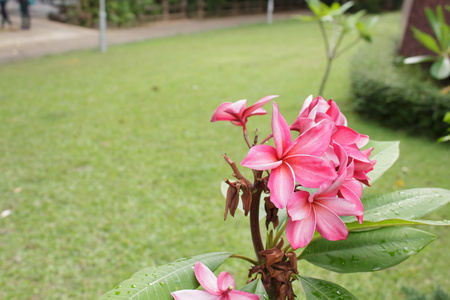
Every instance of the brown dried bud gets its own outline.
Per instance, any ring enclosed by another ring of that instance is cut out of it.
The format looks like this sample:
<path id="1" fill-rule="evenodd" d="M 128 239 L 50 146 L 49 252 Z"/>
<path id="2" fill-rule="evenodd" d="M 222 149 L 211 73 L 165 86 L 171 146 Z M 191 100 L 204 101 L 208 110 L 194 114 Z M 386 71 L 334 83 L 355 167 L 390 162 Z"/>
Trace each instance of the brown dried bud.
<path id="1" fill-rule="evenodd" d="M 228 210 L 233 217 L 238 206 L 239 200 L 239 194 L 240 186 L 239 182 L 233 183 L 232 183 L 228 181 L 226 182 L 230 185 L 227 191 L 226 202 L 226 204 L 224 216 L 224 220 L 226 220 L 228 212 Z"/>
<path id="2" fill-rule="evenodd" d="M 246 216 L 247 216 L 250 210 L 252 201 L 252 193 L 250 187 L 249 188 L 250 184 L 247 180 L 243 181 L 240 181 L 242 185 L 241 185 L 243 188 L 243 193 L 241 197 L 242 198 L 243 208 L 245 215 Z"/>
<path id="3" fill-rule="evenodd" d="M 265 225 L 266 223 L 266 228 L 268 229 L 270 223 L 272 222 L 274 227 L 276 227 L 279 225 L 279 221 L 277 213 L 278 213 L 278 208 L 276 208 L 274 204 L 270 201 L 270 197 L 266 197 L 264 198 L 265 202 L 266 220 Z"/>

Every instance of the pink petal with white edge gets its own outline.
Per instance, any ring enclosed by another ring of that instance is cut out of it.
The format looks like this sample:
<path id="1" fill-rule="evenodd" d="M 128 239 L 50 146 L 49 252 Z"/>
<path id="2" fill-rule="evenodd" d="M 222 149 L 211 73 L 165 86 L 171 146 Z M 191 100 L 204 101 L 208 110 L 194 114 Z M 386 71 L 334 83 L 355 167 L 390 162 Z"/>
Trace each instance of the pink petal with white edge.
<path id="1" fill-rule="evenodd" d="M 221 295 L 217 295 L 211 294 L 206 291 L 198 290 L 181 290 L 179 291 L 173 292 L 171 293 L 175 300 L 221 300 L 222 296 Z"/>
<path id="2" fill-rule="evenodd" d="M 307 155 L 295 155 L 297 156 L 292 156 L 285 160 L 292 168 L 294 172 L 296 181 L 305 187 L 310 188 L 317 188 L 324 183 L 328 181 L 332 181 L 337 178 L 337 174 L 334 167 L 333 163 L 324 159 L 318 157 Z"/>
<path id="3" fill-rule="evenodd" d="M 221 104 L 220 104 L 216 110 L 215 111 L 211 119 L 211 122 L 220 121 L 231 121 L 236 119 L 235 116 L 228 114 L 230 113 L 225 112 L 226 109 L 234 103 L 226 102 Z"/>
<path id="4" fill-rule="evenodd" d="M 227 292 L 228 290 L 232 290 L 236 289 L 236 286 L 235 281 L 231 275 L 227 272 L 224 271 L 219 274 L 217 282 L 218 287 L 221 292 Z"/>
<path id="5" fill-rule="evenodd" d="M 290 218 L 294 221 L 296 221 L 304 219 L 308 217 L 311 212 L 311 204 L 308 200 L 310 194 L 308 192 L 304 191 L 299 191 L 294 193 L 294 194 L 289 201 L 287 205 L 287 211 Z"/>
<path id="6" fill-rule="evenodd" d="M 314 208 L 316 212 L 316 230 L 326 239 L 333 241 L 346 239 L 348 235 L 348 230 L 344 222 L 340 219 L 338 215 L 329 209 L 319 203 L 315 203 Z"/>
<path id="7" fill-rule="evenodd" d="M 314 203 L 318 203 L 324 206 L 339 216 L 348 216 L 361 215 L 363 212 L 363 207 L 361 202 L 357 203 L 341 198 L 328 198 L 326 199 L 317 199 Z"/>
<path id="8" fill-rule="evenodd" d="M 235 102 L 231 105 L 226 108 L 225 112 L 232 114 L 237 114 L 235 115 L 242 114 L 244 112 L 246 105 L 247 100 L 245 99 L 241 100 L 239 100 Z"/>
<path id="9" fill-rule="evenodd" d="M 222 294 L 218 288 L 217 282 L 217 278 L 211 270 L 202 263 L 198 261 L 195 265 L 194 270 L 197 280 L 204 289 L 208 292 L 212 294 L 218 295 Z"/>
<path id="10" fill-rule="evenodd" d="M 299 154 L 305 154 L 317 156 L 321 156 L 325 151 L 330 143 L 333 125 L 327 121 L 323 121 L 300 135 L 293 143 L 291 147 L 287 152 L 285 156 L 286 157 Z"/>
<path id="11" fill-rule="evenodd" d="M 294 221 L 291 219 L 288 220 L 286 228 L 286 236 L 288 241 L 294 250 L 295 249 L 304 247 L 309 244 L 314 234 L 316 226 L 316 216 L 313 207 L 312 210 L 308 217 L 305 219 L 297 221 Z"/>
<path id="12" fill-rule="evenodd" d="M 246 109 L 243 114 L 245 118 L 251 115 L 253 115 L 257 114 L 256 111 L 271 100 L 277 97 L 279 97 L 279 95 L 272 95 L 264 97 L 263 98 L 259 100 L 254 104 Z"/>
<path id="13" fill-rule="evenodd" d="M 230 300 L 258 300 L 261 298 L 257 295 L 242 291 L 234 290 L 235 291 L 231 291 L 228 295 Z"/>
<path id="14" fill-rule="evenodd" d="M 278 158 L 282 158 L 285 150 L 290 146 L 291 142 L 291 135 L 289 127 L 286 121 L 281 114 L 277 105 L 274 101 L 273 103 L 272 127 L 272 132 Z"/>
<path id="15" fill-rule="evenodd" d="M 259 109 L 254 110 L 252 113 L 247 115 L 246 113 L 244 116 L 244 118 L 247 118 L 251 116 L 258 115 L 263 115 L 267 114 L 267 111 L 262 108 L 257 108 Z"/>
<path id="16" fill-rule="evenodd" d="M 275 148 L 269 145 L 259 145 L 252 147 L 249 151 L 247 155 L 241 163 L 242 166 L 256 170 L 270 170 L 274 169 L 278 167 L 282 164 L 282 160 L 278 160 Z"/>
<path id="17" fill-rule="evenodd" d="M 268 187 L 270 190 L 270 200 L 277 208 L 281 209 L 285 207 L 292 196 L 294 191 L 295 185 L 294 175 L 292 170 L 289 165 L 283 163 L 277 168 L 272 170 L 269 179 L 268 183 Z"/>

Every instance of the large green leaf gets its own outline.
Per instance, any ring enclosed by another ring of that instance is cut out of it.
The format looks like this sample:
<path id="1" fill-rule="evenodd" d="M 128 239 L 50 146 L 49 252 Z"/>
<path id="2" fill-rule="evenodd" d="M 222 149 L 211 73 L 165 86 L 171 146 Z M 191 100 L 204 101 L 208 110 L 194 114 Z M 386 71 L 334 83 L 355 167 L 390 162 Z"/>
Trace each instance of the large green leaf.
<path id="1" fill-rule="evenodd" d="M 430 74 L 435 78 L 439 80 L 445 79 L 450 76 L 450 59 L 447 57 L 442 57 L 433 63 L 430 69 Z"/>
<path id="2" fill-rule="evenodd" d="M 363 196 L 361 200 L 364 206 L 364 221 L 377 222 L 388 219 L 397 219 L 412 220 L 417 219 L 437 210 L 450 202 L 450 190 L 448 190 L 437 188 L 420 188 L 401 191 L 380 195 L 375 195 Z M 347 223 L 354 222 L 357 218 L 350 216 L 341 218 Z"/>
<path id="3" fill-rule="evenodd" d="M 372 184 L 386 172 L 395 162 L 399 156 L 399 141 L 384 142 L 376 141 L 370 141 L 366 147 L 367 148 L 374 147 L 370 159 L 377 161 L 375 165 L 373 170 L 368 173 L 368 175 L 370 178 L 370 184 Z"/>
<path id="4" fill-rule="evenodd" d="M 355 222 L 347 224 L 347 229 L 350 231 L 365 230 L 386 227 L 398 226 L 417 225 L 421 225 L 444 226 L 450 226 L 450 221 L 446 220 L 441 221 L 429 220 L 415 220 L 393 219 L 388 219 L 378 222 L 374 222 L 364 221 L 361 225 L 359 222 Z"/>
<path id="5" fill-rule="evenodd" d="M 200 261 L 213 271 L 217 269 L 232 253 L 219 252 L 217 253 L 211 253 L 180 259 L 174 262 L 162 266 L 146 268 L 134 274 L 128 279 L 121 283 L 112 290 L 103 295 L 101 299 L 135 299 L 142 300 L 146 299 L 155 300 L 173 300 L 171 292 L 184 289 L 196 289 L 199 285 L 195 277 L 194 270 L 194 266 L 196 262 Z"/>
<path id="6" fill-rule="evenodd" d="M 317 266 L 333 271 L 341 273 L 362 272 L 368 272 L 385 269 L 396 265 L 402 262 L 415 253 L 419 252 L 427 245 L 435 239 L 435 235 L 427 232 L 412 228 L 404 227 L 389 227 L 361 232 L 350 232 L 346 240 L 336 241 L 329 241 L 325 239 L 319 239 L 312 242 L 306 247 L 300 257 Z"/>
<path id="7" fill-rule="evenodd" d="M 269 298 L 267 294 L 263 284 L 261 280 L 259 279 L 257 279 L 249 283 L 240 289 L 242 291 L 243 291 L 258 295 L 260 298 L 260 300 L 268 300 Z"/>
<path id="8" fill-rule="evenodd" d="M 425 13 L 429 23 L 431 26 L 436 37 L 440 37 L 440 24 L 436 16 L 431 8 L 427 7 L 425 9 Z M 442 14 L 442 10 L 441 8 L 441 12 Z"/>
<path id="9" fill-rule="evenodd" d="M 309 277 L 305 277 L 297 275 L 295 276 L 301 283 L 307 300 L 315 300 L 319 299 L 324 300 L 347 300 L 358 299 L 344 288 L 334 283 L 327 281 Z"/>

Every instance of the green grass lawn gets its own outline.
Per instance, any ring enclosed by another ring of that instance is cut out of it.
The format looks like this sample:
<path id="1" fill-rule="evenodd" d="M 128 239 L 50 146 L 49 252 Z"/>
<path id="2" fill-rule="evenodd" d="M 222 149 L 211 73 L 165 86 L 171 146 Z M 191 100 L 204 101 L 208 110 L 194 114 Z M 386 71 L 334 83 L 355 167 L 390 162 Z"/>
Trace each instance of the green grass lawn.
<path id="1" fill-rule="evenodd" d="M 278 104 L 289 124 L 295 119 L 304 99 L 317 91 L 325 65 L 323 45 L 316 24 L 285 20 L 269 26 L 262 24 L 110 47 L 106 54 L 88 51 L 46 57 L 0 66 L 0 211 L 12 210 L 12 215 L 0 219 L 0 299 L 95 299 L 141 268 L 166 263 L 181 257 L 216 251 L 227 251 L 253 256 L 247 219 L 240 215 L 223 221 L 224 202 L 219 189 L 222 178 L 231 176 L 231 171 L 220 155 L 225 152 L 238 163 L 247 155 L 240 129 L 224 122 L 208 123 L 213 111 L 222 102 L 247 98 L 251 104 L 266 95 L 279 94 Z M 368 191 L 373 193 L 389 192 L 400 188 L 437 187 L 450 189 L 449 148 L 427 137 L 412 137 L 360 118 L 352 110 L 348 66 L 350 54 L 335 62 L 324 96 L 335 100 L 346 115 L 352 128 L 377 140 L 401 140 L 401 157 L 391 170 Z M 413 286 L 422 291 L 430 291 L 438 284 L 447 289 L 449 285 L 448 266 L 450 259 L 448 232 L 446 228 L 424 228 L 440 235 L 433 244 L 407 262 L 386 271 L 346 275 L 331 273 L 305 263 L 298 265 L 302 274 L 338 282 L 362 299 L 401 299 L 401 286 Z M 389 14 L 382 17 L 375 41 L 384 30 L 400 30 L 400 14 Z M 231 259 L 223 266 L 244 284 L 247 265 Z M 259 128 L 263 137 L 270 129 L 270 115 L 249 120 L 249 128 Z M 449 206 L 429 218 L 450 218 Z M 303 295 L 298 288 L 299 300 Z"/>

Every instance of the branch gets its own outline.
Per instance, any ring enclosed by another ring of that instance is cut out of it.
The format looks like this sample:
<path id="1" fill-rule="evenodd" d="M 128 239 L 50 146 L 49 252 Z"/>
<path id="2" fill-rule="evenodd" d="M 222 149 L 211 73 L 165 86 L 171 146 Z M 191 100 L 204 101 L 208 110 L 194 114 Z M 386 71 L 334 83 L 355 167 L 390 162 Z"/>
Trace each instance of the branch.
<path id="1" fill-rule="evenodd" d="M 230 166 L 232 169 L 234 173 L 233 172 L 233 176 L 239 180 L 247 181 L 250 185 L 250 188 L 253 189 L 253 186 L 247 178 L 241 174 L 237 167 L 235 162 L 230 159 L 226 154 L 223 154 L 223 157 Z"/>

